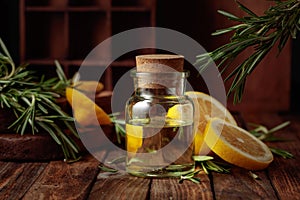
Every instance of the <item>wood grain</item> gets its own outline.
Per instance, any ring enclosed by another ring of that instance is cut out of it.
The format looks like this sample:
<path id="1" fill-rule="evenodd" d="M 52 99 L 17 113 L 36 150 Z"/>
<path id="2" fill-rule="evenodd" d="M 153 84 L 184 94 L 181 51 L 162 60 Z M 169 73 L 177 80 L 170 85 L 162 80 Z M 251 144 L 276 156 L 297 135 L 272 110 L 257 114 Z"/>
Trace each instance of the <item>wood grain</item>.
<path id="1" fill-rule="evenodd" d="M 251 199 L 277 199 L 276 194 L 265 172 L 264 171 L 258 172 L 253 172 L 260 177 L 260 180 L 255 180 L 249 175 L 249 171 L 236 167 L 232 167 L 230 174 L 221 174 L 213 173 L 213 181 L 215 196 L 215 200 L 232 199 L 244 199 L 242 200 Z"/>
<path id="2" fill-rule="evenodd" d="M 273 185 L 276 190 L 277 194 L 280 199 L 300 199 L 300 184 L 299 186 L 300 178 L 299 172 L 300 162 L 299 158 L 300 154 L 299 148 L 300 118 L 298 117 L 294 117 L 282 116 L 275 114 L 244 114 L 243 116 L 245 120 L 265 125 L 269 128 L 271 128 L 287 120 L 291 120 L 291 125 L 281 130 L 276 133 L 277 136 L 286 138 L 289 141 L 284 142 L 268 143 L 268 145 L 276 148 L 280 148 L 288 151 L 292 153 L 295 157 L 294 159 L 285 159 L 280 157 L 276 157 L 269 167 L 268 172 L 269 177 Z"/>
<path id="3" fill-rule="evenodd" d="M 190 181 L 184 181 L 184 182 L 180 184 L 178 179 L 173 178 L 166 179 L 168 178 L 160 179 L 153 179 L 152 182 L 151 187 L 150 198 L 151 200 L 170 199 L 174 200 L 177 199 L 187 199 L 191 200 L 195 199 L 213 199 L 213 194 L 210 186 L 210 182 L 208 177 L 205 173 L 201 173 L 196 176 L 201 179 L 201 183 L 197 184 Z"/>
<path id="4" fill-rule="evenodd" d="M 94 185 L 92 189 L 90 194 L 89 199 L 95 200 L 102 199 L 146 199 L 148 195 L 149 191 L 149 187 L 151 180 L 149 179 L 140 178 L 129 175 L 125 172 L 125 159 L 121 159 L 121 162 L 118 162 L 110 164 L 111 161 L 117 158 L 125 158 L 123 154 L 118 151 L 109 151 L 108 149 L 105 162 L 107 166 L 115 169 L 119 169 L 117 173 L 113 173 L 101 171 L 98 175 L 97 180 Z"/>
<path id="5" fill-rule="evenodd" d="M 104 172 L 98 175 L 98 178 L 91 191 L 89 198 L 90 200 L 107 199 L 105 200 L 126 199 L 130 200 L 133 199 L 137 199 L 142 200 L 147 198 L 149 191 L 149 187 L 151 180 L 142 178 L 134 177 L 124 173 L 111 174 Z"/>
<path id="6" fill-rule="evenodd" d="M 267 175 L 266 171 L 253 172 L 261 178 L 258 180 L 253 179 L 249 174 L 249 171 L 241 168 L 236 167 L 232 167 L 230 174 L 223 174 L 213 173 L 213 181 L 215 196 L 216 199 L 227 199 L 231 198 L 236 199 L 277 199 L 276 193 L 272 186 L 268 176 Z M 243 128 L 247 128 L 247 121 L 245 121 L 243 115 L 239 113 L 234 113 L 234 116 L 237 122 L 238 126 Z"/>
<path id="7" fill-rule="evenodd" d="M 98 161 L 93 158 L 89 156 L 78 162 L 70 164 L 65 163 L 61 161 L 54 161 L 49 163 L 44 171 L 41 175 L 32 186 L 29 191 L 25 194 L 24 199 L 36 200 L 43 199 L 74 199 L 78 200 L 82 199 L 86 199 L 96 176 L 98 171 Z"/>
<path id="8" fill-rule="evenodd" d="M 200 185 L 189 181 L 184 181 L 181 185 L 176 178 L 151 179 L 134 177 L 121 171 L 114 173 L 101 171 L 99 174 L 98 161 L 90 156 L 86 156 L 80 161 L 72 164 L 68 164 L 61 161 L 53 161 L 49 163 L 41 162 L 32 163 L 0 162 L 0 199 L 26 199 L 34 200 L 37 199 L 96 199 L 149 199 L 153 200 L 160 199 L 209 199 L 220 200 L 227 199 L 231 200 L 240 199 L 300 199 L 300 186 L 299 159 L 300 153 L 299 149 L 300 133 L 300 116 L 282 115 L 261 113 L 249 114 L 235 115 L 239 125 L 246 127 L 248 121 L 265 125 L 269 128 L 273 127 L 287 120 L 291 120 L 291 125 L 280 131 L 278 131 L 277 136 L 281 135 L 290 140 L 285 142 L 267 143 L 274 147 L 281 148 L 289 151 L 295 155 L 295 159 L 284 159 L 277 156 L 266 170 L 253 172 L 259 176 L 259 180 L 254 179 L 248 174 L 248 170 L 232 166 L 230 174 L 223 174 L 213 173 L 208 176 L 202 172 L 197 175 L 201 180 Z M 106 152 L 96 152 L 97 157 L 104 157 L 111 159 Z M 119 162 L 115 167 L 121 167 Z M 114 152 L 107 153 L 114 155 Z"/>
<path id="9" fill-rule="evenodd" d="M 26 163 L 6 162 L 0 162 L 0 199 L 10 199 L 12 200 L 17 199 L 21 199 L 22 197 L 35 181 L 43 171 L 47 165 L 47 163 Z"/>
<path id="10" fill-rule="evenodd" d="M 34 135 L 30 134 L 21 135 L 16 133 L 12 133 L 8 134 L 0 134 L 0 160 L 17 161 L 30 162 L 34 162 L 38 161 L 45 162 L 53 160 L 63 159 L 63 153 L 61 148 L 53 139 L 50 135 L 44 134 L 38 134 Z"/>

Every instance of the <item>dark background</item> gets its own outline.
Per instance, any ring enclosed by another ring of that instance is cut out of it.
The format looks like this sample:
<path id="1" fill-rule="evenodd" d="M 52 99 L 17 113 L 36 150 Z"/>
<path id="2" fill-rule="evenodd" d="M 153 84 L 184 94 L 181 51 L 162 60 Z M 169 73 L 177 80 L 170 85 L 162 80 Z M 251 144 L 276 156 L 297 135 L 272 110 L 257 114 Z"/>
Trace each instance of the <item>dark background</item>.
<path id="1" fill-rule="evenodd" d="M 206 9 L 207 1 L 193 0 L 189 0 L 188 3 L 177 3 L 173 0 L 157 0 L 157 26 L 173 29 L 183 33 L 191 37 L 200 43 L 207 51 L 211 51 L 213 46 L 211 40 L 206 39 L 211 37 L 210 33 L 214 31 L 209 25 L 205 16 L 207 16 L 207 12 L 212 12 Z M 18 12 L 18 4 L 19 0 L 0 0 L 0 18 L 1 22 L 0 31 L 0 36 L 6 45 L 15 61 L 18 62 L 19 58 L 19 34 L 18 23 L 19 19 Z M 300 33 L 298 38 L 292 41 L 292 59 L 291 82 L 291 111 L 300 113 L 300 93 L 299 95 L 300 81 L 297 75 L 300 75 Z M 204 27 L 203 24 L 207 24 Z"/>

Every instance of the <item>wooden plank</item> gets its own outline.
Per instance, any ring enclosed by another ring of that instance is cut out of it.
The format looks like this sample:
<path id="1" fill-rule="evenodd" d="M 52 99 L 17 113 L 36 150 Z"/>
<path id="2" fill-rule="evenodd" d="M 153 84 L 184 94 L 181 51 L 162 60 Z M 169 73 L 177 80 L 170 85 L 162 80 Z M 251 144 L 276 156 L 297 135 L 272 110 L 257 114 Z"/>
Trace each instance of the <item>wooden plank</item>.
<path id="1" fill-rule="evenodd" d="M 94 185 L 92 189 L 90 194 L 89 199 L 93 200 L 104 199 L 146 199 L 148 195 L 149 191 L 149 187 L 151 180 L 149 179 L 140 178 L 129 175 L 125 172 L 125 159 L 124 154 L 117 151 L 107 151 L 106 159 L 105 162 L 107 163 L 113 161 L 114 159 L 121 158 L 120 162 L 109 164 L 109 167 L 120 170 L 116 173 L 113 173 L 101 171 L 98 175 L 97 180 Z"/>
<path id="2" fill-rule="evenodd" d="M 44 134 L 38 134 L 34 135 L 28 134 L 22 135 L 14 133 L 0 134 L 0 160 L 7 161 L 37 162 L 36 161 L 46 162 L 52 160 L 63 159 L 63 155 L 61 147 L 56 143 L 50 135 Z"/>
<path id="3" fill-rule="evenodd" d="M 276 194 L 272 186 L 266 173 L 266 171 L 254 172 L 261 179 L 256 180 L 251 177 L 248 170 L 243 169 L 238 167 L 232 167 L 230 174 L 223 174 L 213 173 L 212 177 L 213 181 L 215 196 L 216 199 L 227 199 L 231 198 L 236 199 L 240 198 L 245 199 L 277 199 Z M 233 113 L 238 125 L 243 128 L 247 128 L 247 125 L 243 117 L 240 113 Z"/>
<path id="4" fill-rule="evenodd" d="M 0 199 L 21 199 L 22 197 L 27 191 L 43 171 L 47 165 L 47 163 L 27 163 L 5 162 L 0 162 Z"/>
<path id="5" fill-rule="evenodd" d="M 299 168 L 300 166 L 300 154 L 299 150 L 300 136 L 300 126 L 299 124 L 300 120 L 299 116 L 297 117 L 280 116 L 276 114 L 263 114 L 244 114 L 244 117 L 247 121 L 262 124 L 270 128 L 275 126 L 287 120 L 291 120 L 291 125 L 283 130 L 278 131 L 277 136 L 279 137 L 281 136 L 289 140 L 285 142 L 268 143 L 270 146 L 283 149 L 288 151 L 295 155 L 295 159 L 284 159 L 276 156 L 274 160 L 271 164 L 268 169 L 268 174 L 272 183 L 274 187 L 277 192 L 278 197 L 281 199 L 295 199 L 299 198 L 300 190 L 300 184 L 299 186 L 300 178 Z"/>
<path id="6" fill-rule="evenodd" d="M 210 185 L 210 181 L 207 175 L 203 172 L 199 173 L 196 177 L 200 178 L 201 182 L 201 183 L 197 184 L 187 180 L 180 184 L 178 179 L 173 178 L 155 179 L 152 180 L 150 196 L 150 200 L 168 199 L 173 199 L 171 200 L 180 199 L 213 199 L 213 194 Z"/>
<path id="7" fill-rule="evenodd" d="M 90 194 L 89 199 L 148 199 L 164 199 L 168 198 L 177 199 L 182 199 L 186 198 L 193 199 L 213 199 L 213 194 L 211 190 L 209 178 L 206 174 L 202 173 L 197 176 L 201 179 L 201 184 L 196 184 L 192 182 L 188 181 L 184 181 L 183 184 L 180 184 L 178 179 L 173 178 L 155 179 L 140 178 L 129 175 L 125 171 L 116 173 L 102 172 L 98 174 L 98 179 L 94 185 Z M 116 158 L 119 158 L 125 156 L 111 150 L 106 157 L 106 161 L 111 161 Z M 124 162 L 120 162 L 122 163 L 109 164 L 110 167 L 117 169 L 124 169 Z"/>
<path id="8" fill-rule="evenodd" d="M 265 171 L 255 172 L 255 174 L 259 176 L 261 180 L 256 180 L 252 178 L 247 170 L 237 167 L 233 167 L 230 174 L 223 174 L 213 173 L 213 181 L 215 196 L 216 200 L 221 199 L 219 200 L 228 199 L 277 199 L 276 194 L 267 176 L 266 175 Z"/>
<path id="9" fill-rule="evenodd" d="M 132 176 L 122 172 L 115 174 L 105 172 L 99 174 L 96 182 L 93 187 L 88 199 L 93 200 L 104 199 L 108 200 L 123 199 L 137 199 L 142 200 L 147 198 L 149 191 L 149 187 L 151 180 Z"/>
<path id="10" fill-rule="evenodd" d="M 86 199 L 93 183 L 98 172 L 98 161 L 91 156 L 85 156 L 81 161 L 70 164 L 60 161 L 54 161 L 49 163 L 49 164 L 41 175 L 36 181 L 27 193 L 25 194 L 24 199 L 28 199 L 32 200 L 39 199 L 71 199 Z"/>

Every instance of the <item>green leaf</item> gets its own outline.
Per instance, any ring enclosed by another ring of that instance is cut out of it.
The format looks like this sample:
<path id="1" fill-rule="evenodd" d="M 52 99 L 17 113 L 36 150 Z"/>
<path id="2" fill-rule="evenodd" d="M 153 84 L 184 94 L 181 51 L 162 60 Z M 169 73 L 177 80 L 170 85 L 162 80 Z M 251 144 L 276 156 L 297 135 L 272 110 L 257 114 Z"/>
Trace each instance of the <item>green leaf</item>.
<path id="1" fill-rule="evenodd" d="M 221 10 L 216 11 L 220 14 L 221 14 L 227 17 L 232 20 L 240 20 L 240 18 L 232 14 L 222 10 Z"/>
<path id="2" fill-rule="evenodd" d="M 37 105 L 40 110 L 45 114 L 48 114 L 48 110 L 43 106 L 41 105 L 43 104 L 38 103 Z"/>
<path id="3" fill-rule="evenodd" d="M 111 168 L 105 166 L 101 164 L 101 165 L 98 166 L 102 171 L 107 172 L 115 173 L 119 171 L 118 170 Z"/>
<path id="4" fill-rule="evenodd" d="M 197 155 L 193 156 L 194 161 L 199 162 L 208 161 L 209 160 L 213 160 L 214 158 L 210 156 L 204 156 Z"/>
<path id="5" fill-rule="evenodd" d="M 5 45 L 1 38 L 0 39 L 0 44 L 1 48 L 7 57 L 11 60 L 12 60 L 12 56 L 11 58 L 10 54 Z"/>
<path id="6" fill-rule="evenodd" d="M 66 143 L 68 147 L 73 149 L 74 152 L 79 153 L 78 147 L 77 146 L 75 142 L 69 137 L 60 130 L 60 128 L 53 124 L 52 125 L 58 133 L 60 136 Z"/>
<path id="7" fill-rule="evenodd" d="M 289 159 L 294 158 L 294 155 L 291 153 L 285 150 L 280 149 L 271 147 L 268 148 L 272 151 L 270 152 L 274 153 L 276 155 L 280 156 L 286 159 Z"/>
<path id="8" fill-rule="evenodd" d="M 57 60 L 53 61 L 55 62 L 57 75 L 58 75 L 59 79 L 64 82 L 67 82 L 67 79 L 64 73 L 60 64 Z"/>
<path id="9" fill-rule="evenodd" d="M 280 138 L 274 136 L 274 133 L 284 128 L 290 124 L 290 122 L 288 121 L 283 123 L 282 123 L 276 126 L 270 130 L 269 130 L 264 126 L 258 124 L 248 123 L 251 126 L 255 127 L 255 128 L 249 131 L 249 132 L 255 136 L 259 139 L 265 141 L 286 141 L 286 139 Z"/>
<path id="10" fill-rule="evenodd" d="M 241 3 L 238 1 L 236 1 L 240 8 L 244 11 L 251 16 L 255 17 L 255 18 L 259 17 L 257 15 L 245 6 Z"/>
<path id="11" fill-rule="evenodd" d="M 212 161 L 207 161 L 205 164 L 205 168 L 210 171 L 213 171 L 219 173 L 230 173 L 230 171 L 229 167 L 223 167 L 226 165 Z"/>
<path id="12" fill-rule="evenodd" d="M 260 16 L 257 15 L 248 8 L 239 2 L 237 2 L 240 9 L 249 15 L 244 17 L 239 17 L 225 11 L 218 10 L 218 12 L 233 21 L 240 22 L 240 23 L 234 26 L 219 30 L 211 35 L 218 35 L 233 31 L 234 33 L 228 43 L 212 51 L 196 57 L 196 64 L 200 67 L 200 71 L 204 71 L 209 65 L 208 61 L 204 59 L 204 55 L 209 55 L 215 62 L 219 62 L 218 67 L 222 69 L 222 73 L 230 74 L 226 77 L 225 81 L 231 80 L 231 77 L 235 77 L 234 78 L 228 91 L 228 96 L 232 94 L 234 95 L 234 103 L 242 101 L 243 92 L 245 87 L 246 79 L 254 70 L 273 47 L 277 45 L 279 54 L 285 45 L 289 38 L 296 36 L 300 29 L 299 24 L 300 19 L 299 16 L 300 4 L 299 0 L 290 0 L 286 1 L 278 1 L 276 5 L 271 7 Z M 254 50 L 250 56 L 242 61 L 236 62 L 236 58 L 244 52 L 250 50 Z M 230 67 L 235 64 L 237 66 Z"/>
<path id="13" fill-rule="evenodd" d="M 188 180 L 193 182 L 197 184 L 199 184 L 201 182 L 200 178 L 194 177 L 196 175 L 201 171 L 199 170 L 192 172 L 181 176 L 179 180 L 179 183 L 183 183 L 184 180 Z"/>
<path id="14" fill-rule="evenodd" d="M 290 121 L 285 121 L 287 122 L 284 122 L 280 124 L 277 126 L 276 126 L 268 131 L 269 133 L 273 133 L 282 129 L 288 126 L 289 124 L 290 126 Z"/>
<path id="15" fill-rule="evenodd" d="M 245 24 L 240 24 L 227 28 L 218 30 L 210 35 L 214 36 L 219 35 L 230 32 L 234 30 L 237 30 L 246 26 L 247 28 L 247 25 Z"/>
<path id="16" fill-rule="evenodd" d="M 124 163 L 126 160 L 126 156 L 120 156 L 122 157 L 118 157 L 112 160 L 107 162 L 109 164 L 113 164 Z"/>
<path id="17" fill-rule="evenodd" d="M 269 131 L 265 126 L 258 124 L 253 123 L 249 123 L 247 124 L 256 128 L 252 130 L 249 131 L 254 134 L 255 133 L 259 133 L 260 132 L 264 133 L 268 133 Z M 262 134 L 258 134 L 260 135 Z"/>
<path id="18" fill-rule="evenodd" d="M 46 123 L 38 121 L 37 124 L 40 126 L 49 133 L 54 140 L 57 144 L 62 145 L 61 141 L 60 141 L 54 132 Z"/>
<path id="19" fill-rule="evenodd" d="M 127 164 L 129 165 L 136 162 L 141 163 L 143 163 L 145 161 L 139 158 L 131 158 Z"/>
<path id="20" fill-rule="evenodd" d="M 3 103 L 8 107 L 6 108 L 10 108 L 11 107 L 9 103 L 8 102 L 7 97 L 3 94 L 2 93 L 0 94 L 1 98 L 1 103 L 4 102 Z M 3 105 L 1 104 L 1 107 L 3 108 Z"/>

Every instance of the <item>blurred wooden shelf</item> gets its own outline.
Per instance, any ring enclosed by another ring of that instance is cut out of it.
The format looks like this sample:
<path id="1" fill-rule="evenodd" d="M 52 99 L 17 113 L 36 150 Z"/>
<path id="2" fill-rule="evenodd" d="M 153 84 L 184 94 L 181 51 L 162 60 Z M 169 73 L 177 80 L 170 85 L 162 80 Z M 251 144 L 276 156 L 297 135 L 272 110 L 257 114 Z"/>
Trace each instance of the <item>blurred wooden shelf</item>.
<path id="1" fill-rule="evenodd" d="M 127 6 L 123 7 L 119 6 L 115 6 L 117 7 L 113 7 L 112 6 L 111 11 L 116 11 L 131 12 L 151 12 L 151 8 L 139 6 L 136 7 L 132 6 Z"/>
<path id="2" fill-rule="evenodd" d="M 73 75 L 80 66 L 87 55 L 99 44 L 113 35 L 129 29 L 150 26 L 155 26 L 156 6 L 156 1 L 140 0 L 131 0 L 127 1 L 113 0 L 87 0 L 83 1 L 79 0 L 29 0 L 25 1 L 19 1 L 20 6 L 20 61 L 23 63 L 28 63 L 36 66 L 36 69 L 40 68 L 47 72 L 48 67 L 53 67 L 55 59 L 59 60 L 65 71 L 67 77 L 72 77 Z M 135 63 L 132 61 L 135 55 L 130 53 L 112 63 L 109 67 L 123 67 L 127 68 L 134 67 Z M 112 90 L 114 75 L 112 69 L 107 69 L 104 75 L 105 89 Z M 92 66 L 101 67 L 106 67 L 107 61 L 98 61 L 96 62 L 84 63 Z M 107 49 L 106 55 L 101 56 L 110 58 L 113 51 L 112 47 Z M 144 51 L 136 50 L 136 54 L 144 53 Z M 156 38 L 148 38 L 154 42 Z M 149 53 L 155 53 L 152 49 Z"/>

